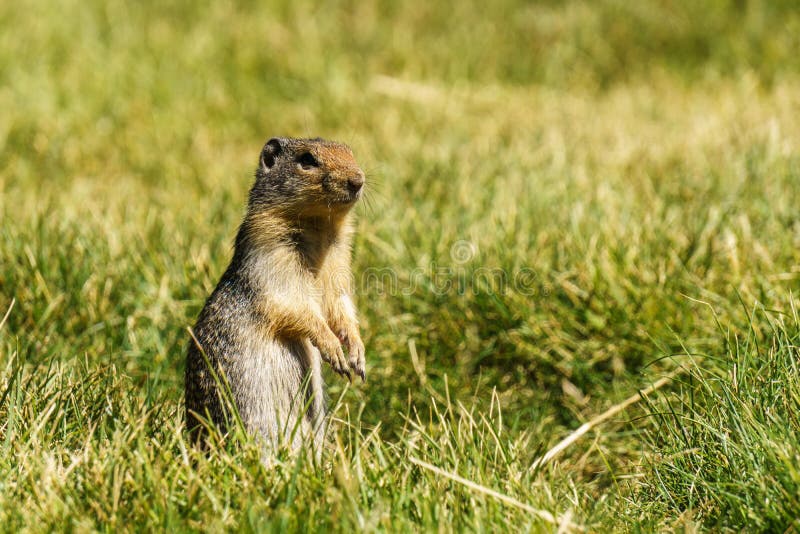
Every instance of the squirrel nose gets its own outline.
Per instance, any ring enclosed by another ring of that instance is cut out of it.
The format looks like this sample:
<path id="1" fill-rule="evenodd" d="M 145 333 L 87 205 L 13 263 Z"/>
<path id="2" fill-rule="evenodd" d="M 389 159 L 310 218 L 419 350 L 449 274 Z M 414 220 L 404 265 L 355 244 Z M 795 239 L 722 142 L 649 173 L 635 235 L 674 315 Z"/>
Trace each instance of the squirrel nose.
<path id="1" fill-rule="evenodd" d="M 356 193 L 363 187 L 365 180 L 364 172 L 359 170 L 357 173 L 348 178 L 347 187 L 352 193 Z"/>

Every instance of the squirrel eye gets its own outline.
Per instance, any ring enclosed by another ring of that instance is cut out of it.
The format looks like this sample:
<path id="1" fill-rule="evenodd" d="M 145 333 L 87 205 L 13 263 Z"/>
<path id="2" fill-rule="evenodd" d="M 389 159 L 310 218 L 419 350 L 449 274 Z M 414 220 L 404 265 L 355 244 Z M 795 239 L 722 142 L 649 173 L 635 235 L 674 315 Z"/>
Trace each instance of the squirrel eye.
<path id="1" fill-rule="evenodd" d="M 307 169 L 313 167 L 319 167 L 319 164 L 315 157 L 309 152 L 306 152 L 298 157 L 297 161 L 302 167 Z"/>

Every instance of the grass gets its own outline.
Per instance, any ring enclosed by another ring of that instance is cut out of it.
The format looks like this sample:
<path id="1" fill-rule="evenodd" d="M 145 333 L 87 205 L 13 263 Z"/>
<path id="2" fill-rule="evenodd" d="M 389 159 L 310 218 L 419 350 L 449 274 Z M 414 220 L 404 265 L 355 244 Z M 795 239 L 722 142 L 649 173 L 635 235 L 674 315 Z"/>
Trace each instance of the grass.
<path id="1" fill-rule="evenodd" d="M 654 458 L 651 468 L 655 478 L 648 486 L 647 498 L 701 517 L 709 527 L 735 529 L 746 524 L 752 529 L 774 531 L 797 527 L 791 521 L 800 505 L 800 473 L 797 468 L 799 423 L 796 416 L 800 401 L 798 382 L 798 360 L 800 341 L 797 310 L 793 308 L 788 317 L 767 319 L 771 332 L 765 344 L 755 332 L 749 332 L 740 339 L 731 335 L 729 349 L 722 356 L 725 365 L 714 373 L 703 370 L 694 362 L 689 363 L 692 373 L 679 392 L 663 397 L 650 408 L 659 423 L 648 432 L 650 442 L 660 457 Z"/>
<path id="2" fill-rule="evenodd" d="M 800 234 L 800 125 L 800 18 L 792 2 L 726 1 L 493 3 L 341 2 L 322 8 L 310 2 L 34 2 L 0 4 L 0 317 L 10 310 L 0 332 L 0 524 L 5 531 L 90 530 L 540 530 L 584 528 L 591 531 L 713 530 L 794 531 L 800 511 L 798 459 Z M 338 428 L 319 466 L 302 456 L 282 456 L 265 469 L 252 443 L 238 435 L 206 459 L 187 446 L 182 427 L 182 374 L 189 327 L 227 263 L 261 144 L 272 135 L 322 136 L 349 142 L 368 174 L 368 201 L 361 204 L 354 258 L 370 381 L 350 387 L 327 372 Z M 676 370 L 675 380 L 591 430 L 548 463 L 536 464 L 543 454 L 585 423 Z"/>

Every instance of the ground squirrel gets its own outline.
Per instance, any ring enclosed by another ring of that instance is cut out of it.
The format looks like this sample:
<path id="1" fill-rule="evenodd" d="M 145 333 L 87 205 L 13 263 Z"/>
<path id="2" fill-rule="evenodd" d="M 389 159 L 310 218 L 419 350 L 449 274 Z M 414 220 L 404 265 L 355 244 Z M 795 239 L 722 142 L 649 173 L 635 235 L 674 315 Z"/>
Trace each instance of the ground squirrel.
<path id="1" fill-rule="evenodd" d="M 215 375 L 225 378 L 247 431 L 264 439 L 264 446 L 288 445 L 295 449 L 310 436 L 319 451 L 324 427 L 325 406 L 320 358 L 341 375 L 357 374 L 365 381 L 365 352 L 353 304 L 350 265 L 352 227 L 350 210 L 363 192 L 365 176 L 347 145 L 318 139 L 273 138 L 264 145 L 248 202 L 247 212 L 237 234 L 232 261 L 198 317 L 188 352 L 185 379 L 187 425 L 196 441 L 205 434 L 198 415 L 224 430 L 229 419 Z"/>

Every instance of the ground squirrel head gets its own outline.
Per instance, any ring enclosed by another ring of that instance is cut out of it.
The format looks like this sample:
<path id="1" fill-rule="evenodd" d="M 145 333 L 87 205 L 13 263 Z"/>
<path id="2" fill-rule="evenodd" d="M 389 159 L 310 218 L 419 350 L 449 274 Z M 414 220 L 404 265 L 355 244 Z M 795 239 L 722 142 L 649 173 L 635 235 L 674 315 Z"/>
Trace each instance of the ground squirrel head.
<path id="1" fill-rule="evenodd" d="M 261 152 L 256 177 L 256 181 L 250 193 L 250 209 L 275 211 L 298 218 L 309 217 L 343 217 L 361 196 L 365 182 L 365 175 L 358 165 L 350 148 L 344 144 L 319 139 L 273 138 L 267 142 Z"/>

